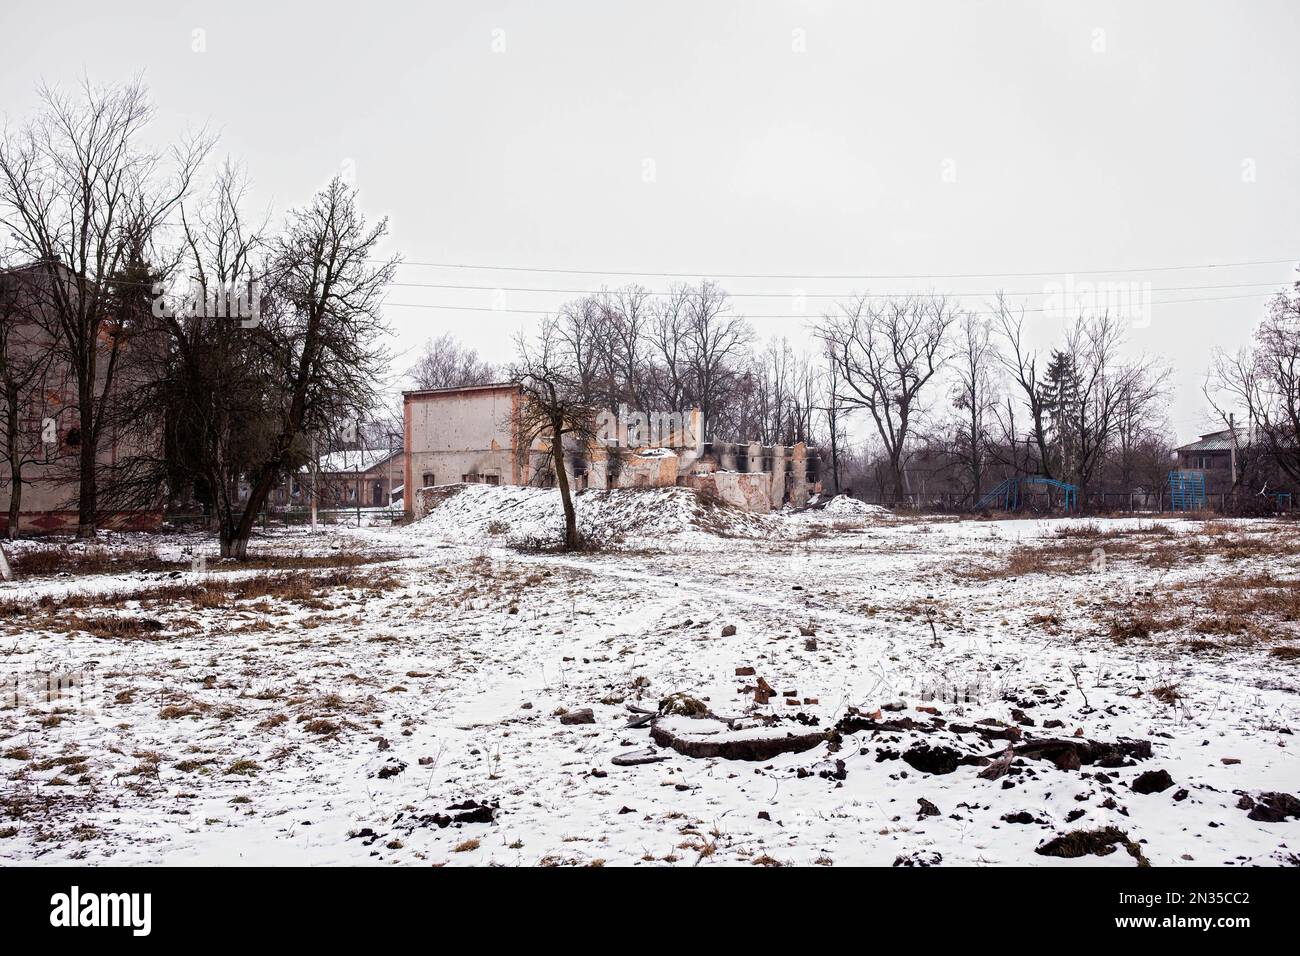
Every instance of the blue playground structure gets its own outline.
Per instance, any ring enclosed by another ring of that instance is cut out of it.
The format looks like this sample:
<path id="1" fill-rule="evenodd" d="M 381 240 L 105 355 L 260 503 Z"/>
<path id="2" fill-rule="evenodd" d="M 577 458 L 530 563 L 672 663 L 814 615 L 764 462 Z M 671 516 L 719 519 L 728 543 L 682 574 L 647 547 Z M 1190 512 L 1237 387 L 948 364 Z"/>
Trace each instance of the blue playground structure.
<path id="1" fill-rule="evenodd" d="M 1184 471 L 1174 471 L 1169 473 L 1170 501 L 1171 511 L 1196 511 L 1205 510 L 1208 505 L 1204 472 Z"/>
<path id="2" fill-rule="evenodd" d="M 1027 477 L 1006 479 L 978 500 L 975 506 L 976 510 L 992 509 L 1007 512 L 1019 511 L 1024 503 L 1025 490 L 1045 489 L 1050 496 L 1052 490 L 1060 490 L 1063 508 L 1067 513 L 1078 509 L 1078 486 L 1043 476 L 1029 476 Z"/>

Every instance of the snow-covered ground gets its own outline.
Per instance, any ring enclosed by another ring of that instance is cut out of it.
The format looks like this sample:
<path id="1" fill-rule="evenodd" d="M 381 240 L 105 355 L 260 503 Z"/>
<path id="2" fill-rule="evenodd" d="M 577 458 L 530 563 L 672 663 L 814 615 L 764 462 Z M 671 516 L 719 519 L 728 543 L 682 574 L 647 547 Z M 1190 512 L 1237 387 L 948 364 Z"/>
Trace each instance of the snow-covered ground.
<path id="1" fill-rule="evenodd" d="M 583 494 L 578 505 L 586 533 L 604 549 L 564 556 L 532 547 L 560 522 L 554 493 L 474 486 L 449 495 L 426 520 L 404 528 L 297 529 L 258 540 L 251 568 L 191 561 L 215 546 L 201 535 L 114 535 L 92 550 L 22 542 L 12 552 L 28 576 L 0 589 L 0 669 L 11 691 L 0 703 L 0 860 L 10 863 L 754 864 L 1018 864 L 1055 865 L 1295 864 L 1300 820 L 1267 821 L 1300 787 L 1294 730 L 1299 724 L 1300 542 L 1293 522 L 1167 519 L 976 520 L 897 518 L 841 502 L 814 512 L 743 516 L 676 490 Z M 687 756 L 653 742 L 666 730 L 684 739 L 777 741 L 820 734 L 808 748 L 756 760 Z M 1107 832 L 1085 845 L 1104 852 L 1074 859 L 1035 852 L 1075 830 Z M 707 717 L 641 715 L 675 693 L 739 729 Z M 1015 758 L 997 777 L 1006 747 L 1058 741 Z M 628 767 L 613 760 L 630 752 L 661 759 Z M 48 688 L 49 671 L 75 686 Z"/>

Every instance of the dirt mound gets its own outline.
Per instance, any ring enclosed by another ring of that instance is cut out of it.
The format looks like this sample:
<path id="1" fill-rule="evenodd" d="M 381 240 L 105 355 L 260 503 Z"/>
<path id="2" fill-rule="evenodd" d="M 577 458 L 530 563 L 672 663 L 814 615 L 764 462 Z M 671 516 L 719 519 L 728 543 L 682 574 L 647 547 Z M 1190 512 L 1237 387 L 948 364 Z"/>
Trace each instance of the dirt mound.
<path id="1" fill-rule="evenodd" d="M 1108 856 L 1121 847 L 1136 860 L 1138 867 L 1149 867 L 1150 863 L 1142 852 L 1141 847 L 1129 837 L 1128 833 L 1112 826 L 1094 830 L 1074 830 L 1056 837 L 1036 848 L 1035 852 L 1042 855 L 1071 859 L 1089 855 Z"/>

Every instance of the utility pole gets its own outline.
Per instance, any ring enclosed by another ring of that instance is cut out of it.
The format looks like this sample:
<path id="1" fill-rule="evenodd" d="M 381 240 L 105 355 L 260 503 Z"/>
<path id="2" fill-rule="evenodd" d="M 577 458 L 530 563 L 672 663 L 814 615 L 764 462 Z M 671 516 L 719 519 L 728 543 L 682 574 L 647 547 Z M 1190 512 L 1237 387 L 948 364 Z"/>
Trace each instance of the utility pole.
<path id="1" fill-rule="evenodd" d="M 311 515 L 311 530 L 314 534 L 317 530 L 317 481 L 318 463 L 316 451 L 316 438 L 313 432 L 311 444 L 310 483 Z"/>
<path id="2" fill-rule="evenodd" d="M 357 527 L 362 528 L 362 497 L 365 454 L 362 448 L 362 422 L 358 417 L 356 432 L 356 442 L 358 454 L 356 485 L 356 499 Z"/>
<path id="3" fill-rule="evenodd" d="M 1230 455 L 1232 487 L 1235 489 L 1237 484 L 1237 435 L 1235 427 L 1235 412 L 1229 412 L 1230 440 Z"/>
<path id="4" fill-rule="evenodd" d="M 394 493 L 395 485 L 395 475 L 393 471 L 394 465 L 399 459 L 395 453 L 397 443 L 395 440 L 397 433 L 391 430 L 388 432 L 389 444 L 389 449 L 391 454 L 390 461 L 390 465 L 388 505 L 391 512 L 395 504 L 395 497 Z"/>

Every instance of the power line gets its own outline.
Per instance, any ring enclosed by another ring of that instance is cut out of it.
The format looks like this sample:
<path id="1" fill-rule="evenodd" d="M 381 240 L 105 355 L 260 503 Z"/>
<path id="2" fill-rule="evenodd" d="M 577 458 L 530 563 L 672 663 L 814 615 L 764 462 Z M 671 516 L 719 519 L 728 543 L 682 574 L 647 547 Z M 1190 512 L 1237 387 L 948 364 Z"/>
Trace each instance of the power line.
<path id="1" fill-rule="evenodd" d="M 707 278 L 724 279 L 839 280 L 930 279 L 971 279 L 978 278 L 1045 277 L 1069 275 L 1096 275 L 1234 268 L 1247 266 L 1289 264 L 1297 262 L 1297 256 L 1279 259 L 1181 265 L 1079 270 L 1075 269 L 1026 272 L 960 273 L 955 274 L 923 273 L 889 274 L 802 274 L 760 273 L 736 274 L 710 271 L 685 273 L 624 270 L 599 270 L 441 262 L 406 260 L 398 264 L 420 267 L 471 270 L 523 272 L 555 274 L 693 279 Z"/>
<path id="2" fill-rule="evenodd" d="M 556 310 L 534 310 L 431 304 L 385 302 L 386 307 L 457 311 L 488 312 L 503 314 L 536 315 L 554 315 Z M 1263 299 L 1273 298 L 1272 293 L 1266 296 L 1258 293 L 1211 297 L 1200 297 L 1153 301 L 1148 305 L 1166 305 L 1239 299 Z M 814 316 L 810 313 L 798 314 L 751 314 L 747 313 L 738 317 L 754 319 L 806 319 Z M 1058 308 L 1014 309 L 1015 313 L 1035 313 L 1068 311 L 1068 307 Z M 1000 313 L 990 311 L 972 311 L 976 315 L 996 316 Z"/>
<path id="3" fill-rule="evenodd" d="M 938 295 L 961 296 L 988 295 L 1001 290 L 957 291 L 931 289 L 922 291 L 899 291 L 874 293 L 840 292 L 807 292 L 796 290 L 749 292 L 726 292 L 730 298 L 790 298 L 796 295 L 811 299 L 883 298 Z M 384 285 L 403 288 L 424 288 L 454 291 L 473 291 L 591 295 L 604 290 L 501 286 L 469 284 L 407 282 L 391 280 Z M 1017 273 L 983 274 L 983 277 L 1089 275 L 1236 267 L 1266 264 L 1291 263 L 1293 259 L 1282 259 L 1218 264 L 1154 267 L 1149 269 L 1076 271 L 1072 273 Z M 1270 288 L 1279 291 L 1286 281 L 1152 287 L 1149 292 L 1170 292 L 1249 288 Z M 555 310 L 527 310 L 412 303 L 387 303 L 397 307 L 465 310 L 471 311 L 516 312 L 522 314 L 550 314 Z M 507 266 L 455 266 L 448 264 L 413 262 L 407 264 L 452 268 L 491 269 L 599 275 L 609 275 L 591 270 L 554 270 Z M 839 276 L 718 275 L 722 278 L 821 279 L 848 279 L 869 277 Z M 1244 295 L 1169 300 L 1151 304 L 1173 304 L 1186 301 L 1213 301 L 1236 298 L 1252 298 L 1256 295 Z M 113 278 L 109 283 L 121 286 L 153 287 L 157 282 Z M 1003 292 L 1009 296 L 1039 296 L 1059 293 L 1040 289 L 1031 291 Z M 945 276 L 936 274 L 928 278 L 980 278 L 979 274 L 952 274 Z M 669 273 L 628 273 L 621 275 L 672 277 L 685 274 Z M 880 276 L 873 278 L 923 278 L 919 275 Z M 800 316 L 773 315 L 755 315 L 754 318 L 779 318 Z M 648 295 L 665 295 L 670 293 L 645 290 Z M 1056 311 L 1037 309 L 1028 312 Z"/>
<path id="4" fill-rule="evenodd" d="M 903 290 L 875 293 L 862 293 L 855 291 L 829 292 L 807 292 L 800 290 L 749 292 L 726 292 L 728 298 L 790 298 L 796 296 L 818 299 L 888 298 L 932 295 L 967 296 L 988 295 L 998 291 L 1007 296 L 1029 296 L 1057 294 L 1044 289 L 1016 291 L 996 290 L 977 290 L 957 291 L 933 288 L 926 290 Z M 560 289 L 552 288 L 390 281 L 384 284 L 391 287 L 436 289 L 440 290 L 533 293 L 547 293 L 563 295 L 593 295 L 605 291 L 619 291 L 599 289 Z M 1195 291 L 1246 288 L 1271 288 L 1279 291 L 1286 282 L 1265 282 L 1151 287 L 1150 292 Z M 156 281 L 134 280 L 114 278 L 105 281 L 106 285 L 152 288 L 160 283 Z M 661 291 L 643 290 L 647 296 L 665 296 L 672 293 Z M 230 283 L 213 283 L 219 287 Z"/>
<path id="5" fill-rule="evenodd" d="M 870 298 L 886 298 L 940 294 L 955 296 L 989 295 L 991 290 L 963 291 L 933 290 L 921 291 L 902 291 L 875 293 L 839 292 L 806 292 L 800 291 L 726 292 L 729 298 L 790 298 L 797 294 L 806 298 L 850 299 L 859 297 Z M 394 281 L 387 284 L 394 287 L 474 291 L 533 293 L 548 293 L 568 295 L 591 295 L 608 290 L 572 289 L 406 282 Z M 1212 285 L 1153 287 L 1151 292 L 1190 291 L 1247 288 L 1278 288 L 1279 282 L 1258 282 Z M 1014 292 L 999 290 L 1008 296 L 1048 295 L 1053 293 L 1040 289 Z M 671 293 L 660 291 L 643 290 L 647 295 L 664 296 Z"/>

